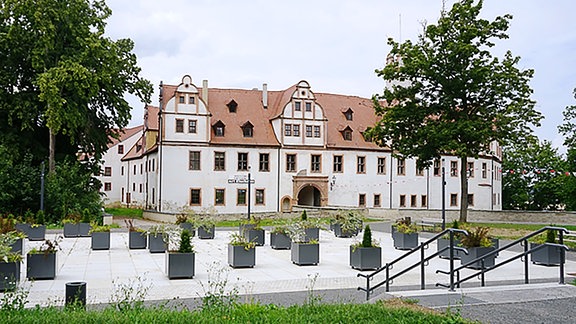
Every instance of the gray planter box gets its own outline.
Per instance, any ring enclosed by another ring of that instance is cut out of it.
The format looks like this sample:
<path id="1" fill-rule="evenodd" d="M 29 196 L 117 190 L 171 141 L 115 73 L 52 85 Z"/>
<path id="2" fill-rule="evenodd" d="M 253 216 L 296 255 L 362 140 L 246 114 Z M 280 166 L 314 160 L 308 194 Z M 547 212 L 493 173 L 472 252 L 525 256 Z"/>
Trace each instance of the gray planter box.
<path id="1" fill-rule="evenodd" d="M 333 225 L 334 231 L 334 233 L 336 237 L 345 238 L 349 238 L 358 235 L 359 231 L 358 229 L 351 231 L 353 230 L 349 230 L 347 231 L 343 230 L 341 225 L 340 223 L 336 223 Z"/>
<path id="2" fill-rule="evenodd" d="M 12 290 L 17 287 L 20 280 L 20 262 L 10 262 L 6 263 L 4 262 L 0 262 L 0 292 L 9 291 L 7 290 Z"/>
<path id="3" fill-rule="evenodd" d="M 209 227 L 203 226 L 199 226 L 198 229 L 198 237 L 201 239 L 214 239 L 215 235 L 215 226 L 213 225 Z"/>
<path id="4" fill-rule="evenodd" d="M 401 250 L 409 250 L 414 248 L 418 246 L 418 233 L 413 233 L 409 234 L 401 233 L 396 231 L 392 235 L 393 240 L 395 248 Z"/>
<path id="5" fill-rule="evenodd" d="M 46 226 L 44 225 L 33 226 L 29 224 L 24 224 L 19 228 L 18 223 L 17 225 L 17 229 L 25 233 L 29 240 L 32 241 L 43 241 L 45 238 Z"/>
<path id="6" fill-rule="evenodd" d="M 88 237 L 92 236 L 90 234 L 91 227 L 90 223 L 78 223 L 78 236 L 81 237 Z"/>
<path id="7" fill-rule="evenodd" d="M 30 227 L 30 224 L 24 223 L 16 223 L 15 225 L 15 229 L 20 232 L 25 234 L 26 236 L 28 235 L 28 231 Z"/>
<path id="8" fill-rule="evenodd" d="M 255 267 L 255 248 L 251 248 L 246 250 L 244 246 L 237 246 L 228 244 L 228 263 L 232 268 Z"/>
<path id="9" fill-rule="evenodd" d="M 79 236 L 79 224 L 77 223 L 65 223 L 63 229 L 63 234 L 65 238 L 74 238 Z"/>
<path id="10" fill-rule="evenodd" d="M 294 264 L 301 265 L 315 265 L 319 264 L 319 244 L 299 243 L 292 242 L 291 247 L 291 260 Z"/>
<path id="11" fill-rule="evenodd" d="M 195 237 L 195 229 L 192 223 L 188 222 L 183 222 L 185 223 L 180 223 L 179 226 L 182 229 L 188 230 L 193 238 L 194 235 Z"/>
<path id="12" fill-rule="evenodd" d="M 354 247 L 350 246 L 350 265 L 353 269 L 362 270 L 372 270 L 379 269 L 381 266 L 382 255 L 380 247 L 358 247 L 354 249 Z"/>
<path id="13" fill-rule="evenodd" d="M 163 234 L 159 234 L 157 235 L 148 235 L 148 244 L 149 252 L 152 253 L 163 253 L 165 252 L 167 248 L 166 244 L 163 239 Z"/>
<path id="14" fill-rule="evenodd" d="M 244 231 L 244 237 L 250 242 L 255 242 L 257 247 L 258 246 L 263 246 L 265 243 L 265 236 L 264 238 L 265 233 L 263 229 L 250 229 Z"/>
<path id="15" fill-rule="evenodd" d="M 291 247 L 291 239 L 286 234 L 280 233 L 270 233 L 270 244 L 273 249 L 290 249 Z"/>
<path id="16" fill-rule="evenodd" d="M 57 257 L 56 259 L 57 253 L 33 253 L 35 254 L 28 253 L 26 259 L 27 257 L 27 279 L 54 279 L 56 275 Z"/>
<path id="17" fill-rule="evenodd" d="M 319 242 L 319 228 L 305 228 L 305 235 L 304 240 L 307 242 L 314 240 L 318 242 Z"/>
<path id="18" fill-rule="evenodd" d="M 246 231 L 249 230 L 251 230 L 255 228 L 255 224 L 240 224 L 239 227 L 239 233 L 242 234 Z"/>
<path id="19" fill-rule="evenodd" d="M 449 247 L 450 243 L 450 239 L 440 238 L 437 241 L 437 251 L 439 251 L 446 247 Z M 440 258 L 449 259 L 450 257 L 450 251 L 451 250 L 447 249 L 446 250 L 440 253 L 439 256 Z M 463 252 L 456 250 L 454 250 L 454 259 L 460 259 Z M 459 245 L 460 241 L 459 239 L 454 239 L 454 246 L 456 247 Z"/>
<path id="20" fill-rule="evenodd" d="M 466 255 L 465 253 L 461 253 L 461 263 L 462 265 L 466 264 L 471 261 L 480 257 L 495 250 L 495 247 L 474 247 L 466 249 L 470 252 Z M 490 268 L 495 265 L 496 254 L 484 259 L 484 269 Z M 467 268 L 476 269 L 482 269 L 482 263 L 479 261 L 471 264 L 467 266 Z"/>
<path id="21" fill-rule="evenodd" d="M 538 250 L 531 253 L 531 259 L 532 263 L 540 265 L 553 266 L 560 265 L 562 253 L 564 253 L 564 250 L 555 246 L 552 246 L 547 244 L 543 244 L 545 246 Z M 538 246 L 542 245 L 542 244 L 530 243 L 530 248 L 532 249 Z"/>
<path id="22" fill-rule="evenodd" d="M 146 249 L 147 245 L 147 236 L 145 232 L 134 231 L 130 231 L 129 234 L 129 249 Z"/>
<path id="23" fill-rule="evenodd" d="M 92 233 L 91 234 L 91 246 L 92 250 L 109 250 L 110 248 L 110 232 L 94 232 Z"/>
<path id="24" fill-rule="evenodd" d="M 11 246 L 11 251 L 17 253 L 19 253 L 23 255 L 25 250 L 24 247 L 24 239 L 21 238 L 9 246 Z"/>
<path id="25" fill-rule="evenodd" d="M 195 253 L 188 253 L 166 252 L 165 255 L 165 262 L 166 272 L 169 279 L 180 279 L 184 278 L 189 279 L 193 278 L 195 271 Z"/>

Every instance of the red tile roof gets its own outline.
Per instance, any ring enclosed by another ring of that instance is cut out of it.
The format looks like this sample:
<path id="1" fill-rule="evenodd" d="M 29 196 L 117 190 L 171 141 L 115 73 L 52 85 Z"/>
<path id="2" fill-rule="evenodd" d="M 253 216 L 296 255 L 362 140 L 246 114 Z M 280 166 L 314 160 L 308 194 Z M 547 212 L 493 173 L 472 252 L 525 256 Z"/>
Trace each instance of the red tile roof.
<path id="1" fill-rule="evenodd" d="M 122 130 L 115 130 L 112 132 L 117 132 L 115 133 L 119 134 L 118 139 L 114 138 L 115 137 L 110 137 L 110 143 L 108 144 L 108 148 L 112 147 L 118 143 L 123 141 L 137 133 L 142 131 L 143 129 L 143 125 L 139 125 L 131 128 L 126 128 Z"/>

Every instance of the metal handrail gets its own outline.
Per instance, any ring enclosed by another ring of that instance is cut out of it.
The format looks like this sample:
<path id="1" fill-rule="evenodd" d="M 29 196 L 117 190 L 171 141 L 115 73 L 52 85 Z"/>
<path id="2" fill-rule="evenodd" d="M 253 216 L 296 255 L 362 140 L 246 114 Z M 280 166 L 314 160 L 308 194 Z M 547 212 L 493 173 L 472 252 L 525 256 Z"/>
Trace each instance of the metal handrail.
<path id="1" fill-rule="evenodd" d="M 388 292 L 390 283 L 396 278 L 413 269 L 418 266 L 420 266 L 421 289 L 425 290 L 425 273 L 424 268 L 428 263 L 429 260 L 437 256 L 447 249 L 445 248 L 425 258 L 424 251 L 428 248 L 429 244 L 437 240 L 446 234 L 449 234 L 450 240 L 449 246 L 447 247 L 450 251 L 450 266 L 453 270 L 454 255 L 454 251 L 463 251 L 467 253 L 465 249 L 454 246 L 454 233 L 460 233 L 467 236 L 468 232 L 464 230 L 449 228 L 437 234 L 432 237 L 398 258 L 388 263 L 372 273 L 367 275 L 359 273 L 356 277 L 362 277 L 366 278 L 366 288 L 358 287 L 358 290 L 365 291 L 366 293 L 366 300 L 368 300 L 372 291 L 386 284 L 386 292 Z M 411 265 L 393 276 L 390 276 L 390 271 L 396 263 L 397 263 L 420 250 L 420 261 Z M 374 276 L 382 272 L 385 271 L 387 279 L 371 287 L 370 282 Z M 453 282 L 453 277 L 450 281 Z"/>
<path id="2" fill-rule="evenodd" d="M 558 232 L 558 244 L 554 243 L 548 243 L 548 245 L 555 246 L 565 250 L 569 250 L 567 246 L 563 244 L 563 234 L 570 232 L 566 229 L 561 227 L 547 226 L 516 240 L 511 242 L 495 250 L 463 264 L 456 268 L 452 268 L 448 271 L 437 270 L 436 273 L 446 274 L 450 275 L 451 281 L 450 286 L 438 283 L 435 286 L 449 287 L 452 292 L 454 289 L 454 285 L 460 288 L 460 284 L 473 278 L 478 276 L 480 273 L 481 286 L 485 286 L 485 274 L 515 260 L 526 256 L 544 247 L 542 245 L 528 250 L 528 239 L 540 234 L 545 231 L 550 230 L 554 230 Z M 498 254 L 498 253 L 519 244 L 524 246 L 524 252 L 503 261 L 489 268 L 484 268 L 484 260 Z M 480 262 L 481 268 L 479 271 L 460 280 L 460 271 L 477 262 Z M 565 254 L 561 252 L 559 269 L 560 284 L 564 284 L 564 276 Z M 525 284 L 529 283 L 528 274 L 528 258 L 524 258 L 524 270 Z M 458 278 L 456 282 L 452 282 L 455 274 Z"/>

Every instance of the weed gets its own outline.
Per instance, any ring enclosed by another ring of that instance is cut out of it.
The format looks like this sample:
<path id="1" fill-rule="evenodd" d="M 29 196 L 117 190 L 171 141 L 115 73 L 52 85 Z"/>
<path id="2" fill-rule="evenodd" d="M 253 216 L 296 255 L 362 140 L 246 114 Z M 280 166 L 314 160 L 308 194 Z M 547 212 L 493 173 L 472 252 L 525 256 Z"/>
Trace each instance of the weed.
<path id="1" fill-rule="evenodd" d="M 317 280 L 319 276 L 319 273 L 315 273 L 312 277 L 312 275 L 308 274 L 308 277 L 309 281 L 306 287 L 307 289 L 306 305 L 313 306 L 317 305 L 321 302 L 322 298 L 321 296 L 315 294 L 314 289 Z"/>
<path id="2" fill-rule="evenodd" d="M 140 310 L 144 309 L 144 301 L 152 285 L 151 283 L 147 283 L 147 279 L 137 276 L 136 280 L 132 280 L 127 283 L 118 282 L 117 280 L 113 280 L 113 290 L 110 299 L 110 303 L 112 307 L 122 312 L 136 310 Z M 145 272 L 145 278 L 147 275 Z"/>
<path id="3" fill-rule="evenodd" d="M 18 311 L 23 310 L 28 302 L 28 297 L 30 290 L 32 284 L 24 286 L 20 285 L 16 286 L 15 288 L 10 290 L 6 290 L 2 295 L 0 302 L 0 311 Z"/>
<path id="4" fill-rule="evenodd" d="M 239 298 L 238 293 L 238 288 L 234 287 L 230 289 L 228 288 L 229 280 L 228 278 L 230 269 L 221 267 L 217 262 L 213 262 L 208 271 L 208 280 L 206 285 L 201 280 L 200 283 L 203 291 L 202 302 L 202 309 L 212 311 L 227 312 L 234 308 L 238 303 Z"/>

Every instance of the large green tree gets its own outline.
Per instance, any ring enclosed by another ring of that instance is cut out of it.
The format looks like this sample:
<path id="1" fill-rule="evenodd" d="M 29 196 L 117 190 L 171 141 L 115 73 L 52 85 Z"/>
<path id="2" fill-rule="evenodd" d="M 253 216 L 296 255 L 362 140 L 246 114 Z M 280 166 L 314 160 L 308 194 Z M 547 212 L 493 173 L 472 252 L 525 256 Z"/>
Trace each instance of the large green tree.
<path id="1" fill-rule="evenodd" d="M 140 71 L 133 49 L 134 43 L 129 39 L 113 40 L 104 36 L 106 20 L 112 13 L 103 0 L 0 0 L 0 135 L 2 142 L 17 150 L 28 148 L 37 160 L 44 160 L 48 151 L 50 158 L 50 170 L 54 169 L 55 157 L 63 157 L 81 152 L 89 154 L 97 162 L 106 148 L 114 129 L 126 127 L 131 117 L 131 107 L 124 98 L 125 93 L 134 94 L 144 102 L 149 102 L 152 89 L 150 82 L 140 77 Z"/>
<path id="2" fill-rule="evenodd" d="M 533 70 L 520 70 L 517 66 L 520 58 L 512 55 L 508 50 L 502 58 L 495 57 L 491 51 L 496 41 L 508 37 L 506 33 L 511 19 L 510 15 L 498 16 L 492 21 L 479 18 L 483 1 L 464 0 L 455 3 L 450 11 L 442 10 L 437 24 L 424 25 L 422 33 L 415 42 L 408 40 L 401 43 L 389 39 L 388 44 L 392 47 L 387 64 L 382 70 L 376 70 L 377 75 L 389 82 L 382 95 L 375 95 L 373 99 L 376 112 L 382 118 L 368 133 L 378 144 L 390 146 L 396 156 L 407 158 L 417 158 L 419 166 L 426 167 L 443 154 L 452 154 L 460 158 L 460 221 L 467 222 L 468 195 L 467 160 L 489 152 L 490 144 L 495 141 L 501 142 L 518 141 L 531 136 L 531 125 L 538 125 L 542 115 L 534 109 L 534 102 L 529 98 L 532 92 L 529 82 L 533 74 Z"/>
<path id="3" fill-rule="evenodd" d="M 576 172 L 576 105 L 570 105 L 572 106 L 567 106 L 563 112 L 564 119 L 564 123 L 558 127 L 559 131 L 565 138 L 564 144 L 567 148 L 566 160 L 567 170 L 573 176 Z M 576 177 L 572 176 L 566 179 L 563 189 L 564 201 L 568 210 L 576 210 Z M 576 99 L 576 87 L 573 91 L 574 98 Z"/>

